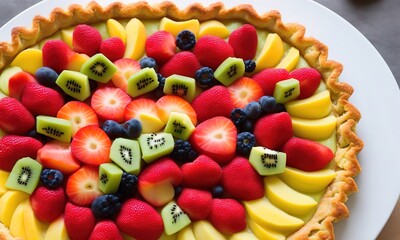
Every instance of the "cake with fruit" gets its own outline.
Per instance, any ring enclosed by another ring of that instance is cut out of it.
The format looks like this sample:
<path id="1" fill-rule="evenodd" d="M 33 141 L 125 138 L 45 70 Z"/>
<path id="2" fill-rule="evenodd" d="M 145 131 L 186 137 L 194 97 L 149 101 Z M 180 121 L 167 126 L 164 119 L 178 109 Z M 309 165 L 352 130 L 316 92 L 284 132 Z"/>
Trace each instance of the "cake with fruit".
<path id="1" fill-rule="evenodd" d="M 349 101 L 353 88 L 339 80 L 343 65 L 328 59 L 328 48 L 314 38 L 305 36 L 305 28 L 298 24 L 284 24 L 278 11 L 273 10 L 260 15 L 248 4 L 226 9 L 221 2 L 206 6 L 195 3 L 182 10 L 169 1 L 153 5 L 143 2 L 125 4 L 117 1 L 105 7 L 93 2 L 86 6 L 72 5 L 67 9 L 54 9 L 49 17 L 35 16 L 31 29 L 19 27 L 13 29 L 11 43 L 0 42 L 0 239 L 180 239 L 334 239 L 333 223 L 349 215 L 349 211 L 345 205 L 348 195 L 358 190 L 354 178 L 360 171 L 357 155 L 364 145 L 356 133 L 356 126 L 361 114 Z"/>

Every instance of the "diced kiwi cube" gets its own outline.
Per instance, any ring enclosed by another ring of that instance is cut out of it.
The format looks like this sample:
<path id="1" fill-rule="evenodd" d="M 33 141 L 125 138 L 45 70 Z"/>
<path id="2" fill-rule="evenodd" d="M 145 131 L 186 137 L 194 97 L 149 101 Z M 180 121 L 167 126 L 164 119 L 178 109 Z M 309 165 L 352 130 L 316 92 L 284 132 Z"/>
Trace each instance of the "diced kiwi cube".
<path id="1" fill-rule="evenodd" d="M 161 215 L 163 220 L 165 233 L 168 235 L 170 235 L 174 234 L 178 232 L 187 226 L 191 223 L 191 221 L 187 214 L 179 207 L 175 201 L 172 201 L 165 205 L 161 211 Z"/>
<path id="2" fill-rule="evenodd" d="M 110 152 L 110 159 L 121 168 L 126 172 L 136 175 L 140 174 L 141 166 L 141 152 L 138 140 L 134 140 L 122 138 L 118 138 L 113 141 Z"/>
<path id="3" fill-rule="evenodd" d="M 63 142 L 69 142 L 71 141 L 72 133 L 72 125 L 70 121 L 68 120 L 63 119 L 59 118 L 40 115 L 36 117 L 36 131 L 44 135 Z"/>
<path id="4" fill-rule="evenodd" d="M 215 78 L 224 85 L 227 86 L 231 85 L 232 83 L 243 76 L 245 72 L 245 66 L 244 61 L 240 58 L 229 57 L 215 70 L 214 75 Z"/>
<path id="5" fill-rule="evenodd" d="M 145 162 L 149 163 L 161 157 L 169 154 L 173 151 L 174 147 L 174 140 L 172 134 L 168 133 L 152 133 L 148 134 L 142 134 L 138 139 L 142 153 L 142 157 Z"/>
<path id="6" fill-rule="evenodd" d="M 300 90 L 299 81 L 295 79 L 292 79 L 294 78 L 286 80 L 280 81 L 276 83 L 274 91 L 273 96 L 276 100 L 276 102 L 281 103 L 283 104 L 295 99 L 300 95 Z"/>
<path id="7" fill-rule="evenodd" d="M 170 133 L 176 138 L 184 140 L 187 140 L 191 135 L 195 129 L 195 127 L 187 114 L 176 112 L 171 112 L 168 121 L 164 130 L 164 132 L 166 132 Z"/>
<path id="8" fill-rule="evenodd" d="M 127 88 L 127 92 L 130 96 L 135 97 L 149 92 L 157 88 L 159 84 L 157 74 L 154 68 L 150 68 L 146 67 L 147 68 L 142 69 L 131 76 L 128 80 Z"/>
<path id="9" fill-rule="evenodd" d="M 116 164 L 112 163 L 104 163 L 99 166 L 99 189 L 104 193 L 116 193 L 118 189 L 122 177 L 123 171 Z"/>
<path id="10" fill-rule="evenodd" d="M 22 158 L 16 162 L 8 178 L 5 186 L 9 189 L 18 190 L 31 194 L 35 189 L 39 182 L 42 166 L 39 162 L 29 157 L 24 157 L 26 158 Z"/>
<path id="11" fill-rule="evenodd" d="M 253 147 L 250 153 L 249 160 L 250 163 L 253 167 L 260 175 L 264 176 L 276 174 L 281 173 L 285 171 L 286 161 L 286 153 L 276 151 L 263 147 Z"/>
<path id="12" fill-rule="evenodd" d="M 194 99 L 196 90 L 196 82 L 194 78 L 184 76 L 176 74 L 174 74 L 166 78 L 165 83 L 163 90 L 164 94 L 170 94 L 178 96 L 184 99 L 189 102 L 190 102 Z"/>
<path id="13" fill-rule="evenodd" d="M 87 99 L 90 95 L 90 88 L 88 76 L 82 73 L 74 71 L 69 70 L 65 70 L 61 72 L 56 81 L 56 83 L 65 93 L 74 98 L 78 100 L 83 101 Z"/>
<path id="14" fill-rule="evenodd" d="M 107 57 L 100 53 L 94 55 L 82 65 L 80 71 L 84 74 L 88 76 L 88 78 L 94 80 L 98 82 L 105 83 L 109 81 L 117 70 L 117 68 Z"/>

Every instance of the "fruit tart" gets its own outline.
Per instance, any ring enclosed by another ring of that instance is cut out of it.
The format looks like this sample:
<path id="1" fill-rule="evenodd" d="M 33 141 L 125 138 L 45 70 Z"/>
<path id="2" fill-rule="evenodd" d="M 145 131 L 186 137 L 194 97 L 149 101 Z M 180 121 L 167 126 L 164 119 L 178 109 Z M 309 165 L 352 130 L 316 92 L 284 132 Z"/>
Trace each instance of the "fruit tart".
<path id="1" fill-rule="evenodd" d="M 49 17 L 35 16 L 31 28 L 15 27 L 12 32 L 12 42 L 0 42 L 0 220 L 1 224 L 0 239 L 138 239 L 334 239 L 333 223 L 350 214 L 345 204 L 349 194 L 358 190 L 353 177 L 359 173 L 360 167 L 356 157 L 364 145 L 355 132 L 361 114 L 348 100 L 353 91 L 352 87 L 339 80 L 342 64 L 328 59 L 328 47 L 314 38 L 305 36 L 305 27 L 295 23 L 285 24 L 276 9 L 259 15 L 249 4 L 226 9 L 221 2 L 206 6 L 196 3 L 182 10 L 169 1 L 151 5 L 145 2 L 129 3 L 116 2 L 106 6 L 92 2 L 86 6 L 72 5 L 67 9 L 54 8 Z"/>

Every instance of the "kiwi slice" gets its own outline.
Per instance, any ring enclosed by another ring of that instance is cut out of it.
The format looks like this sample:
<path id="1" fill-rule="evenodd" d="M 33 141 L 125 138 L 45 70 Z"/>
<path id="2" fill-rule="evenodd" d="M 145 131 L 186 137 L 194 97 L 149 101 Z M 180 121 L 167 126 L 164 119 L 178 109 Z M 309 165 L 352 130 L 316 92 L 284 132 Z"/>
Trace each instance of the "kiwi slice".
<path id="1" fill-rule="evenodd" d="M 88 76 L 82 73 L 74 71 L 68 70 L 64 70 L 58 77 L 56 81 L 56 84 L 68 95 L 78 100 L 83 101 L 89 97 L 91 93 L 90 92 L 90 88 Z"/>
<path id="2" fill-rule="evenodd" d="M 140 174 L 141 166 L 141 153 L 139 143 L 139 141 L 122 138 L 118 138 L 113 141 L 110 152 L 110 159 L 121 168 L 126 172 L 136 175 Z"/>
<path id="3" fill-rule="evenodd" d="M 276 102 L 281 103 L 283 104 L 295 99 L 300 95 L 300 90 L 299 81 L 295 79 L 292 79 L 294 78 L 286 80 L 280 81 L 276 83 L 274 91 L 273 96 L 276 100 Z"/>
<path id="4" fill-rule="evenodd" d="M 44 135 L 63 142 L 69 142 L 71 141 L 72 133 L 72 125 L 70 121 L 68 120 L 52 117 L 40 115 L 36 117 L 36 131 Z"/>
<path id="5" fill-rule="evenodd" d="M 175 201 L 172 201 L 165 205 L 161 211 L 161 215 L 163 220 L 164 226 L 164 230 L 167 235 L 171 235 L 176 233 L 181 230 L 187 226 L 191 223 L 191 221 L 187 214 L 179 207 Z"/>
<path id="6" fill-rule="evenodd" d="M 80 71 L 84 74 L 88 76 L 88 78 L 94 80 L 98 82 L 105 83 L 109 81 L 117 70 L 117 68 L 107 57 L 100 53 L 94 55 L 82 65 Z"/>
<path id="7" fill-rule="evenodd" d="M 135 97 L 149 92 L 157 88 L 159 84 L 157 74 L 154 68 L 150 68 L 146 67 L 147 68 L 142 69 L 131 76 L 128 80 L 127 88 L 127 92 L 130 96 Z"/>
<path id="8" fill-rule="evenodd" d="M 232 83 L 243 76 L 245 72 L 245 65 L 243 60 L 239 58 L 229 57 L 218 67 L 214 73 L 214 77 L 220 82 L 224 85 L 227 86 L 231 85 Z"/>
<path id="9" fill-rule="evenodd" d="M 286 161 L 286 153 L 276 151 L 263 147 L 253 147 L 250 153 L 249 160 L 250 163 L 259 174 L 263 176 L 271 175 L 281 173 L 285 171 Z"/>
<path id="10" fill-rule="evenodd" d="M 173 151 L 174 147 L 174 140 L 172 134 L 168 133 L 153 133 L 149 134 L 142 134 L 138 139 L 142 153 L 142 157 L 145 162 L 149 163 L 161 157 L 169 154 Z"/>
<path id="11" fill-rule="evenodd" d="M 35 160 L 29 157 L 24 157 L 26 158 L 22 158 L 16 162 L 8 178 L 5 186 L 9 189 L 18 190 L 31 194 L 35 189 L 39 182 L 41 171 L 43 166 Z"/>
<path id="12" fill-rule="evenodd" d="M 194 99 L 196 90 L 196 82 L 194 78 L 174 74 L 166 78 L 165 83 L 163 90 L 164 94 L 169 94 L 176 95 L 184 99 L 189 102 L 190 102 Z"/>
<path id="13" fill-rule="evenodd" d="M 107 194 L 116 193 L 120 184 L 123 172 L 116 164 L 112 163 L 104 163 L 99 166 L 99 188 L 102 192 Z"/>
<path id="14" fill-rule="evenodd" d="M 184 140 L 187 140 L 191 135 L 195 129 L 195 127 L 192 122 L 191 120 L 186 114 L 177 112 L 171 112 L 168 121 L 164 130 L 164 132 L 170 133 L 176 138 Z"/>

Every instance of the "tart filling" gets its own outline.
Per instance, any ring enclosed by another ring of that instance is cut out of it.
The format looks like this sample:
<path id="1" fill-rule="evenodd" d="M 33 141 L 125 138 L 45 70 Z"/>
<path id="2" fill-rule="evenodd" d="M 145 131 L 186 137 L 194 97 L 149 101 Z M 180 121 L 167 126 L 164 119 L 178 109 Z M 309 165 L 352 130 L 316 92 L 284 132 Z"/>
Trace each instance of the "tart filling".
<path id="1" fill-rule="evenodd" d="M 356 156 L 363 144 L 354 131 L 361 114 L 348 100 L 353 89 L 338 79 L 343 67 L 338 63 L 327 59 L 328 48 L 315 39 L 304 36 L 305 28 L 297 24 L 283 24 L 276 10 L 259 16 L 250 5 L 241 5 L 227 10 L 220 2 L 207 7 L 195 3 L 182 11 L 169 1 L 154 6 L 143 2 L 132 4 L 114 3 L 104 8 L 94 2 L 85 7 L 73 5 L 67 10 L 55 9 L 48 19 L 35 16 L 32 29 L 18 28 L 13 29 L 11 44 L 0 42 L 0 88 L 4 96 L 1 104 L 5 111 L 11 109 L 19 114 L 13 125 L 7 117 L 0 118 L 4 132 L 2 139 L 3 157 L 18 158 L 16 164 L 2 163 L 0 174 L 0 219 L 4 226 L 0 233 L 4 239 L 22 238 L 56 239 L 107 236 L 114 238 L 131 237 L 138 239 L 176 238 L 217 239 L 273 239 L 334 238 L 332 223 L 348 215 L 349 211 L 344 203 L 348 195 L 358 189 L 353 178 L 360 170 Z M 55 210 L 50 214 L 44 209 L 43 200 Z M 34 126 L 36 131 L 33 137 L 24 137 Z M 47 70 L 37 71 L 44 66 L 52 68 L 53 72 Z M 53 74 L 55 81 L 46 82 Z"/>

